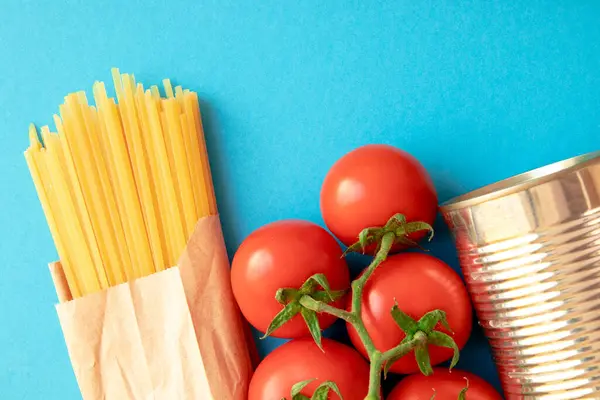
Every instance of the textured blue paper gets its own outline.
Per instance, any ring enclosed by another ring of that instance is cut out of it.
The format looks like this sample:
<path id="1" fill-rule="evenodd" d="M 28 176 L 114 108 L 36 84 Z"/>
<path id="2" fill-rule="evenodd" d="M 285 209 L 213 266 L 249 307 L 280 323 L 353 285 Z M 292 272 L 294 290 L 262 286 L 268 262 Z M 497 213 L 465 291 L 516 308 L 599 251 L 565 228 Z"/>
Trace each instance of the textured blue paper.
<path id="1" fill-rule="evenodd" d="M 57 257 L 22 156 L 27 143 L 27 124 L 48 124 L 66 92 L 90 88 L 95 79 L 110 80 L 109 68 L 117 66 L 149 85 L 167 77 L 201 93 L 214 177 L 230 254 L 253 229 L 276 219 L 293 217 L 322 222 L 318 206 L 319 185 L 331 164 L 347 151 L 366 143 L 390 143 L 414 153 L 432 173 L 442 200 L 509 175 L 600 147 L 600 3 L 594 0 L 561 2 L 537 1 L 243 1 L 39 1 L 3 0 L 0 4 L 0 134 L 2 144 L 0 187 L 0 398 L 9 400 L 78 399 L 79 395 L 53 306 L 56 296 L 45 264 Z M 464 353 L 460 366 L 498 383 L 486 344 L 478 331 Z M 454 266 L 458 265 L 447 233 L 440 225 L 432 251 Z M 281 342 L 271 339 L 260 344 L 263 355 Z"/>

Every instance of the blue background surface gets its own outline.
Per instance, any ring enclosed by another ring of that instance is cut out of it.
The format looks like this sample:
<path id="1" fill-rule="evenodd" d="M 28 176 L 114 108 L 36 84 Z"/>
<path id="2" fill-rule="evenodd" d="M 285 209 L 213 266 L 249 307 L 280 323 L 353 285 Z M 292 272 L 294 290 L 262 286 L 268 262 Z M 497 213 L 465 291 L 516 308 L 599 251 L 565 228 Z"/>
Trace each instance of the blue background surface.
<path id="1" fill-rule="evenodd" d="M 94 80 L 110 81 L 110 67 L 117 66 L 150 86 L 167 77 L 200 93 L 218 198 L 230 254 L 252 230 L 277 219 L 295 217 L 322 223 L 318 202 L 320 184 L 331 163 L 350 150 L 366 143 L 390 143 L 415 154 L 430 171 L 443 200 L 492 181 L 600 147 L 600 3 L 596 1 L 305 1 L 299 2 L 255 1 L 29 1 L 3 0 L 0 4 L 0 138 L 2 145 L 0 168 L 0 387 L 1 399 L 78 399 L 79 395 L 53 305 L 57 299 L 45 264 L 57 256 L 22 155 L 27 145 L 27 123 L 47 124 L 67 92 L 90 88 Z M 463 356 L 460 367 L 476 372 L 497 385 L 497 379 L 485 341 L 477 329 Z M 447 231 L 440 224 L 432 252 L 453 265 L 458 266 Z M 262 354 L 282 342 L 272 340 L 261 343 Z M 343 327 L 336 326 L 332 334 L 343 334 Z M 356 269 L 365 260 L 352 260 Z"/>

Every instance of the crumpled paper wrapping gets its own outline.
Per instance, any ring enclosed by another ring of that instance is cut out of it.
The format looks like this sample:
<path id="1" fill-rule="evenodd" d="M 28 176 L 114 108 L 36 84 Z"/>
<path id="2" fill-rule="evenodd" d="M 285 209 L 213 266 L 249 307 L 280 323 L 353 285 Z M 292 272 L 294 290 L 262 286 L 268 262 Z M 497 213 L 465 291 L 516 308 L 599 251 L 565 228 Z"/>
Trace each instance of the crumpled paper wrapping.
<path id="1" fill-rule="evenodd" d="M 75 374 L 84 400 L 246 400 L 252 368 L 245 327 L 231 291 L 229 265 L 218 215 L 200 219 L 176 267 L 72 301 L 59 263 L 50 264 L 50 268 L 60 302 L 56 307 Z"/>

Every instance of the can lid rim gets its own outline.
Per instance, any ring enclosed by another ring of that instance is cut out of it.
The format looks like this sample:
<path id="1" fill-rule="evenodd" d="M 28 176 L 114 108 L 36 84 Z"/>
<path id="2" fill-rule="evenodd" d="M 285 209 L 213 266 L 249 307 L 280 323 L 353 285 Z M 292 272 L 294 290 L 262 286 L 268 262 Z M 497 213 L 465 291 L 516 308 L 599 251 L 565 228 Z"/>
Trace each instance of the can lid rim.
<path id="1" fill-rule="evenodd" d="M 600 161 L 600 151 L 596 151 L 577 156 L 534 169 L 490 184 L 453 198 L 441 204 L 440 209 L 442 213 L 473 206 L 488 201 L 527 190 L 532 187 L 552 180 L 559 176 L 569 173 L 574 170 L 589 164 Z"/>

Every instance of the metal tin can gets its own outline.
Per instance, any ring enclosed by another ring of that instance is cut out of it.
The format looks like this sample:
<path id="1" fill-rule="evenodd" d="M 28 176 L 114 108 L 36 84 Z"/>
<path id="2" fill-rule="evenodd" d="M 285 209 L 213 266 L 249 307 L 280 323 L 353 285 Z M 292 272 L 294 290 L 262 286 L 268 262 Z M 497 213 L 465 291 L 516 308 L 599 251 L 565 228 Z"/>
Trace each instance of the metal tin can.
<path id="1" fill-rule="evenodd" d="M 552 164 L 476 190 L 442 204 L 441 211 L 453 234 L 466 282 L 480 322 L 491 345 L 506 398 L 539 400 L 600 399 L 600 151 Z"/>

